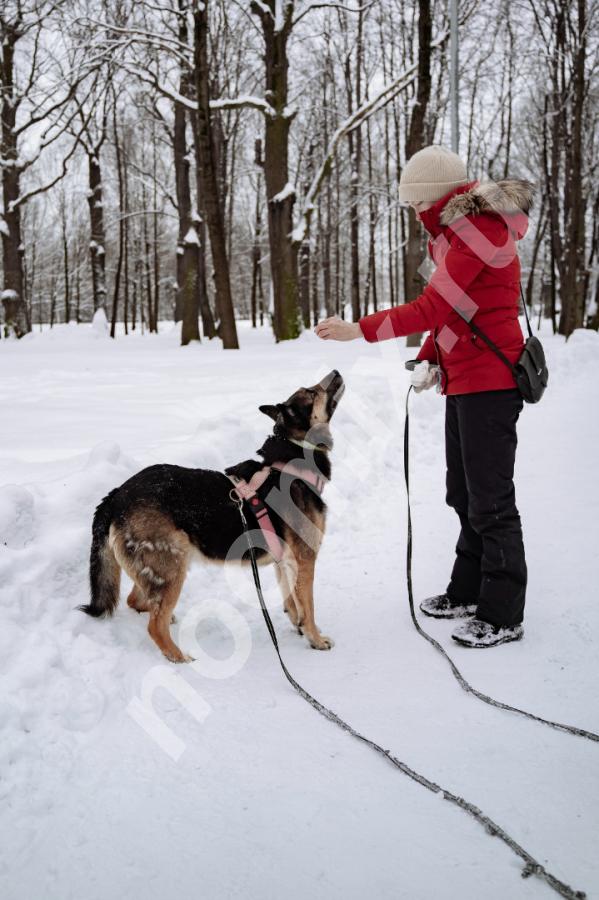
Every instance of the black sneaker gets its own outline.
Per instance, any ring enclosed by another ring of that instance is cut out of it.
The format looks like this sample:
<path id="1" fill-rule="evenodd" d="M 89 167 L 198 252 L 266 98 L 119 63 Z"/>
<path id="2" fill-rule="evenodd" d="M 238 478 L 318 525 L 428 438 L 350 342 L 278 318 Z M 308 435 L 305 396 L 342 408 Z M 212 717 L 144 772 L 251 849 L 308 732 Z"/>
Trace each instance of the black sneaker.
<path id="1" fill-rule="evenodd" d="M 476 604 L 456 604 L 451 602 L 446 594 L 441 594 L 423 600 L 420 604 L 420 610 L 426 615 L 431 617 L 448 619 L 459 618 L 463 618 L 475 615 L 477 606 Z"/>
<path id="2" fill-rule="evenodd" d="M 452 633 L 452 638 L 460 644 L 467 647 L 484 648 L 511 641 L 520 640 L 524 633 L 522 625 L 518 624 L 513 626 L 498 626 L 475 618 L 457 626 Z"/>

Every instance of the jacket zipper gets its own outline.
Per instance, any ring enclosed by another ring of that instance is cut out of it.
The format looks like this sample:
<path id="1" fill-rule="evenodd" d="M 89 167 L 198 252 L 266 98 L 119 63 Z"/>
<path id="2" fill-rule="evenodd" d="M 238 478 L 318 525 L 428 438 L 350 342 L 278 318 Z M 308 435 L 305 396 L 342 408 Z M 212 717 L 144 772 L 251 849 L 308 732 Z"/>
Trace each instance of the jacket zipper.
<path id="1" fill-rule="evenodd" d="M 436 358 L 441 374 L 441 393 L 446 395 L 446 391 L 448 380 L 447 374 L 446 372 L 441 364 L 439 349 L 437 344 L 436 337 L 437 329 L 435 328 L 432 333 L 432 338 L 435 349 Z"/>

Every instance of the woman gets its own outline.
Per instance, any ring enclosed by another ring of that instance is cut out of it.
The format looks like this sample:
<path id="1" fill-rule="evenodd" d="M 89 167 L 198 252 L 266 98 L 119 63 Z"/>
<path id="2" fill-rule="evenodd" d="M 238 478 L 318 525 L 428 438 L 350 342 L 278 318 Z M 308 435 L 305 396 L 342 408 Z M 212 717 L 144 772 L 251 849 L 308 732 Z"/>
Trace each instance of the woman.
<path id="1" fill-rule="evenodd" d="M 400 178 L 399 199 L 410 204 L 430 235 L 428 250 L 437 268 L 421 295 L 412 302 L 363 317 L 353 324 L 332 316 L 320 322 L 314 330 L 324 340 L 351 340 L 360 337 L 372 342 L 429 330 L 411 378 L 416 392 L 435 385 L 446 398 L 445 434 L 447 503 L 458 513 L 461 527 L 452 574 L 445 593 L 424 600 L 419 606 L 424 614 L 438 618 L 466 619 L 453 630 L 452 638 L 467 647 L 487 647 L 521 638 L 527 576 L 520 518 L 515 503 L 513 476 L 517 440 L 516 424 L 523 402 L 509 367 L 468 327 L 471 318 L 512 363 L 516 362 L 525 346 L 518 319 L 520 266 L 515 242 L 526 234 L 533 185 L 523 180 L 482 183 L 468 180 L 465 165 L 457 155 L 440 146 L 428 146 L 414 155 L 406 165 Z"/>

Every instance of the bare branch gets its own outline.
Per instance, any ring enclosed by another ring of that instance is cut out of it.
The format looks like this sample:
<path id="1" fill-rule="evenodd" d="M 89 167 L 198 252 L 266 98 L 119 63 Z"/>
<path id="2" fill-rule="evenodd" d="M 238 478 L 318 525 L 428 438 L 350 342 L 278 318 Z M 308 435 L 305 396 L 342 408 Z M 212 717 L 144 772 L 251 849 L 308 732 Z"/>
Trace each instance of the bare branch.
<path id="1" fill-rule="evenodd" d="M 20 195 L 16 201 L 10 202 L 11 211 L 25 204 L 33 197 L 46 192 L 56 185 L 67 173 L 68 164 L 79 144 L 78 139 L 74 139 L 71 147 L 69 151 L 62 160 L 62 170 L 57 176 L 47 183 L 29 191 L 24 194 Z"/>
<path id="2" fill-rule="evenodd" d="M 354 7 L 347 6 L 338 2 L 317 2 L 309 3 L 307 7 L 303 10 L 298 15 L 293 21 L 293 28 L 309 13 L 314 9 L 325 8 L 334 8 L 354 14 L 367 11 L 374 6 L 376 0 L 370 0 L 370 2 L 362 6 Z"/>
<path id="3" fill-rule="evenodd" d="M 392 100 L 399 93 L 415 80 L 417 69 L 417 63 L 415 63 L 360 107 L 341 124 L 332 137 L 323 161 L 315 175 L 309 188 L 303 203 L 302 213 L 292 234 L 293 241 L 300 244 L 306 237 L 309 232 L 311 218 L 314 208 L 315 201 L 326 178 L 330 173 L 339 145 L 344 137 Z M 448 32 L 444 32 L 431 44 L 431 48 L 439 47 L 447 40 Z"/>
<path id="4" fill-rule="evenodd" d="M 92 19 L 86 18 L 75 20 L 84 25 L 94 25 L 115 34 L 119 34 L 125 36 L 129 39 L 126 43 L 139 43 L 160 48 L 171 54 L 176 54 L 187 63 L 189 62 L 190 47 L 182 43 L 176 38 L 154 33 L 137 28 L 127 27 L 120 27 L 113 24 Z"/>
<path id="5" fill-rule="evenodd" d="M 192 111 L 197 111 L 197 103 L 189 98 L 180 93 L 174 88 L 169 87 L 160 82 L 157 76 L 154 72 L 137 68 L 132 68 L 126 63 L 121 63 L 122 70 L 142 81 L 144 83 L 152 87 L 168 99 L 183 106 Z"/>

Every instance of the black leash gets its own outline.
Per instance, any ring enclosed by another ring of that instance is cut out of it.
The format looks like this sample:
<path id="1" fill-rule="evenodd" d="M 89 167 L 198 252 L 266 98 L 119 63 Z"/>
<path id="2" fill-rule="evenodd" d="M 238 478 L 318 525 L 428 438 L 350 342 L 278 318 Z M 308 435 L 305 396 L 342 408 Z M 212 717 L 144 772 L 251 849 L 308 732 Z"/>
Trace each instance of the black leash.
<path id="1" fill-rule="evenodd" d="M 455 678 L 464 690 L 484 702 L 497 708 L 521 715 L 529 719 L 546 725 L 557 730 L 585 738 L 592 741 L 599 742 L 599 735 L 581 728 L 549 720 L 527 711 L 496 700 L 473 687 L 464 677 L 452 659 L 440 643 L 422 628 L 416 616 L 415 612 L 412 585 L 412 530 L 410 500 L 409 471 L 409 399 L 412 388 L 410 385 L 406 398 L 406 405 L 404 435 L 404 467 L 407 501 L 407 545 L 406 568 L 407 585 L 410 613 L 414 625 L 418 633 L 441 654 L 447 661 Z"/>
<path id="2" fill-rule="evenodd" d="M 559 895 L 570 900 L 586 900 L 586 892 L 577 891 L 558 879 L 521 846 L 514 838 L 472 803 L 433 782 L 400 760 L 389 751 L 359 732 L 306 691 L 291 674 L 283 661 L 274 627 L 264 599 L 254 549 L 243 509 L 243 500 L 235 501 L 238 507 L 249 551 L 254 582 L 264 620 L 285 677 L 300 696 L 323 716 L 384 757 L 394 766 L 411 779 L 430 791 L 462 809 L 483 826 L 489 835 L 497 837 L 525 862 L 521 875 L 525 878 L 535 875 L 543 880 Z"/>

